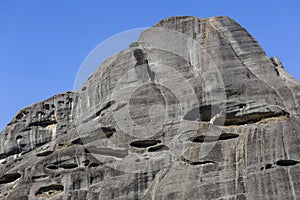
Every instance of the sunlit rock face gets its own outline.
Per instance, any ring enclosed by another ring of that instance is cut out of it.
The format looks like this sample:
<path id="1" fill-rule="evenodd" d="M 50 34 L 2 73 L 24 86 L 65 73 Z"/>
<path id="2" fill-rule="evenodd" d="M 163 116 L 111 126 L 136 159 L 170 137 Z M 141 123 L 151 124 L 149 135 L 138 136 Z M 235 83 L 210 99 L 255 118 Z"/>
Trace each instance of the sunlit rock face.
<path id="1" fill-rule="evenodd" d="M 49 99 L 22 109 L 0 134 L 0 199 L 120 199 L 300 199 L 300 143 L 298 132 L 300 128 L 299 119 L 300 84 L 286 72 L 277 57 L 269 59 L 258 43 L 244 28 L 228 17 L 216 17 L 205 19 L 187 16 L 166 18 L 142 33 L 138 41 L 125 50 L 107 59 L 86 82 L 81 90 L 57 95 Z"/>

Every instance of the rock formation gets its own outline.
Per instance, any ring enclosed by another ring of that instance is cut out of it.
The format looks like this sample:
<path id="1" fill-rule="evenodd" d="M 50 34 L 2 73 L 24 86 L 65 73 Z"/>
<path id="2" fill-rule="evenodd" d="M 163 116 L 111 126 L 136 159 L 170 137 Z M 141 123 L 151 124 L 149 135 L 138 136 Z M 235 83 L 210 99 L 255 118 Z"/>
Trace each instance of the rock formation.
<path id="1" fill-rule="evenodd" d="M 244 28 L 228 17 L 216 17 L 205 19 L 187 16 L 166 18 L 142 33 L 138 42 L 106 60 L 85 83 L 81 91 L 63 93 L 44 101 L 27 107 L 18 112 L 0 135 L 0 199 L 22 200 L 43 199 L 102 199 L 153 199 L 157 200 L 164 199 L 289 199 L 294 200 L 300 198 L 300 137 L 298 136 L 300 107 L 300 84 L 286 72 L 277 57 L 269 59 L 258 43 Z"/>

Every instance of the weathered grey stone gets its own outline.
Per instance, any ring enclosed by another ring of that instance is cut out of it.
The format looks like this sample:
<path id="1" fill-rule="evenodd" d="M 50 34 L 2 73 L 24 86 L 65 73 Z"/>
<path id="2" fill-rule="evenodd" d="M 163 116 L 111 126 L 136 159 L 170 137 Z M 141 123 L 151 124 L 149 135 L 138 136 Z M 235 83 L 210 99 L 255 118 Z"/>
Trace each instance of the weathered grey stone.
<path id="1" fill-rule="evenodd" d="M 300 149 L 298 133 L 300 127 L 299 120 L 300 84 L 287 73 L 277 57 L 269 59 L 258 43 L 244 28 L 228 17 L 216 17 L 205 19 L 187 16 L 167 18 L 142 33 L 138 42 L 106 60 L 85 83 L 81 90 L 57 95 L 47 100 L 22 109 L 0 134 L 0 199 L 146 199 L 300 199 Z"/>

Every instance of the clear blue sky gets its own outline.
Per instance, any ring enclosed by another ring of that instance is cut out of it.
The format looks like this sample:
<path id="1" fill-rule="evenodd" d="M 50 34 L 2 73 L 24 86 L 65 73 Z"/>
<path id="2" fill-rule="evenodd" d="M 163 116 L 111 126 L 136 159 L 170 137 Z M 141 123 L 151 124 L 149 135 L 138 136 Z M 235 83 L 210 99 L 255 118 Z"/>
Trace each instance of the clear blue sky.
<path id="1" fill-rule="evenodd" d="M 55 0 L 30 0 L 26 1 L 6 0 L 0 0 L 0 89 L 1 93 L 0 104 L 0 130 L 10 121 L 18 110 L 30 104 L 40 101 L 58 93 L 72 90 L 77 71 L 85 58 L 98 44 L 113 35 L 130 29 L 150 26 L 164 18 L 176 15 L 190 15 L 202 17 L 225 15 L 232 17 L 249 31 L 261 44 L 269 56 L 278 56 L 286 67 L 287 71 L 300 81 L 300 74 L 299 70 L 300 64 L 300 0 L 294 0 L 285 1 L 267 0 L 256 1 L 252 0 L 209 0 L 205 1 L 193 0 L 176 1 L 164 0 L 139 1 L 135 0 L 111 0 L 107 1 L 97 0 L 80 1 L 76 0 L 69 1 Z"/>

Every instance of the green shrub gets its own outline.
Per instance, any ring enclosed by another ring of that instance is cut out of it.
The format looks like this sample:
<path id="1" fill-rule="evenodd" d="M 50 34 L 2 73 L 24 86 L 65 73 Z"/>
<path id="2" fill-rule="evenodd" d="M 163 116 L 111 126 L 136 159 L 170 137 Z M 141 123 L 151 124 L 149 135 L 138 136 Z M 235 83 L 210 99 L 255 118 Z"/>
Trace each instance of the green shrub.
<path id="1" fill-rule="evenodd" d="M 129 45 L 130 48 L 137 47 L 139 46 L 139 43 L 138 42 L 134 42 Z"/>

